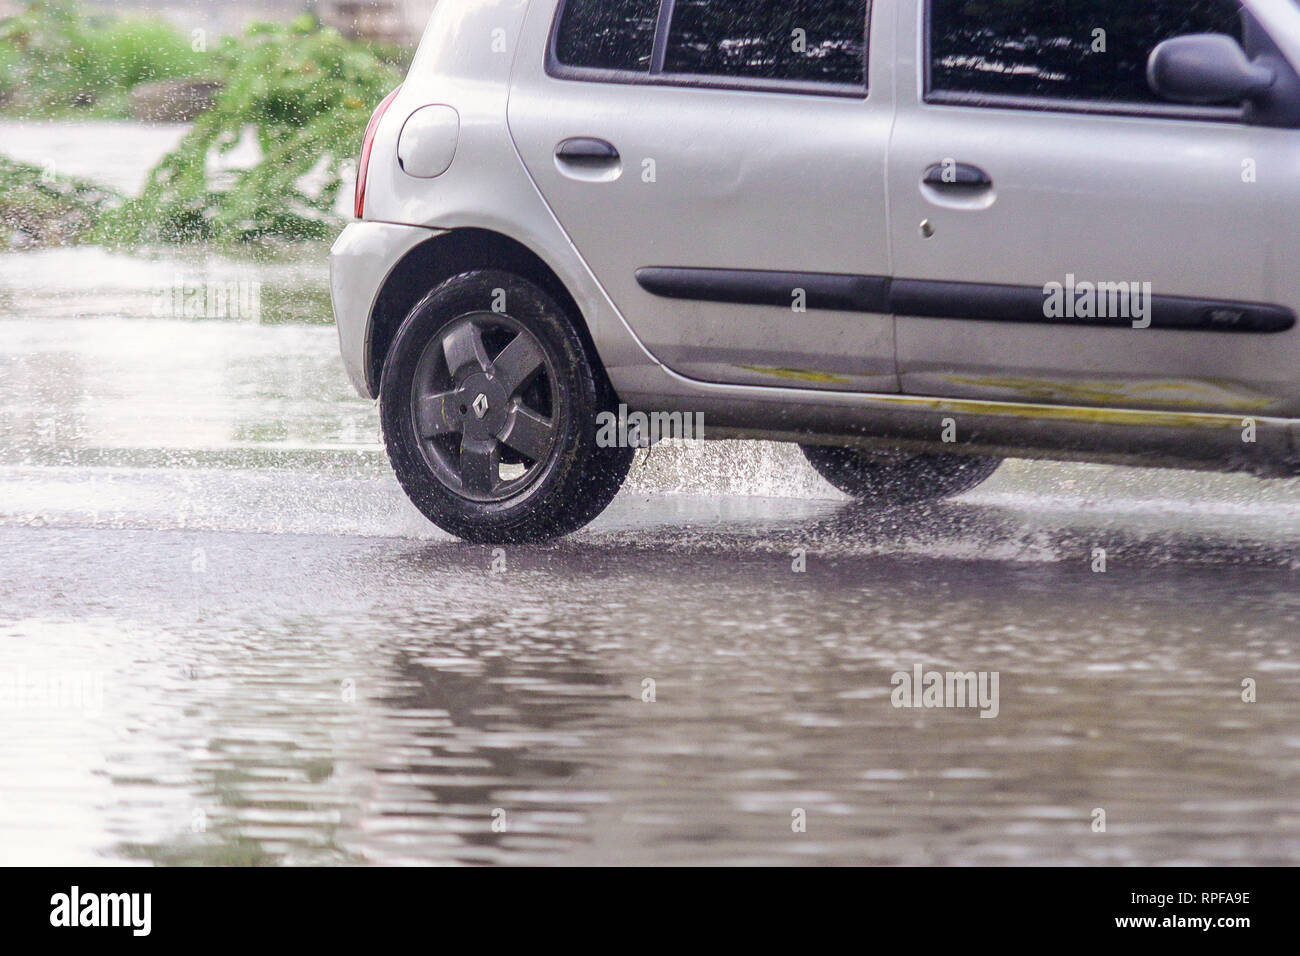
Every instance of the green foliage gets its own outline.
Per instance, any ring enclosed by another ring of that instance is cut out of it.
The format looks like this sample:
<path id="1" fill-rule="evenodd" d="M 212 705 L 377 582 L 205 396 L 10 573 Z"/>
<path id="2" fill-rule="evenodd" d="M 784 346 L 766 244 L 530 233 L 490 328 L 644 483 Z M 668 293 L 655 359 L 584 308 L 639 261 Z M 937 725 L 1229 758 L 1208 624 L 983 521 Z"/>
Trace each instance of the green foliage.
<path id="1" fill-rule="evenodd" d="M 372 109 L 401 80 L 397 71 L 368 47 L 349 41 L 306 15 L 287 27 L 258 24 L 239 41 L 227 41 L 223 54 L 232 64 L 215 108 L 201 116 L 180 146 L 153 171 L 142 196 L 106 219 L 99 238 L 115 243 L 325 238 L 339 226 L 333 209 L 344 180 L 344 167 L 353 162 Z M 251 131 L 263 158 L 254 168 L 213 174 L 213 163 L 228 155 Z"/>
<path id="2" fill-rule="evenodd" d="M 98 89 L 121 87 L 129 89 L 141 83 L 173 78 L 198 76 L 215 66 L 203 53 L 194 49 L 192 40 L 162 20 L 134 17 L 127 17 L 112 21 L 86 38 L 86 54 L 83 74 L 85 82 Z"/>
<path id="3" fill-rule="evenodd" d="M 21 59 L 16 49 L 6 44 L 0 44 L 0 108 L 12 100 L 20 85 Z"/>
<path id="4" fill-rule="evenodd" d="M 201 115 L 179 147 L 152 172 L 142 196 L 106 214 L 94 230 L 93 238 L 113 244 L 164 241 L 325 238 L 339 226 L 333 211 L 371 110 L 399 80 L 404 52 L 356 43 L 304 15 L 289 26 L 255 25 L 241 38 L 224 38 L 208 52 L 194 52 L 189 37 L 158 19 L 101 15 L 73 0 L 34 0 L 22 14 L 0 24 L 0 109 L 24 115 L 65 116 L 69 115 L 126 116 L 129 92 L 139 84 L 168 79 L 219 80 L 224 86 L 214 109 Z M 262 157 L 251 169 L 230 169 L 230 154 L 248 136 Z M 25 189 L 6 203 L 12 219 L 19 199 L 39 204 L 49 197 Z"/>
<path id="5" fill-rule="evenodd" d="M 0 24 L 0 103 L 9 111 L 32 115 L 66 115 L 70 110 L 102 116 L 125 116 L 128 91 L 140 83 L 173 78 L 208 76 L 223 68 L 218 59 L 193 50 L 190 39 L 161 19 L 141 16 L 115 17 L 92 13 L 73 0 L 34 0 L 24 12 Z"/>
<path id="6" fill-rule="evenodd" d="M 83 181 L 55 176 L 37 167 L 12 161 L 0 156 L 0 249 L 31 244 L 76 242 L 85 237 L 103 213 L 120 201 L 120 197 L 105 189 Z"/>

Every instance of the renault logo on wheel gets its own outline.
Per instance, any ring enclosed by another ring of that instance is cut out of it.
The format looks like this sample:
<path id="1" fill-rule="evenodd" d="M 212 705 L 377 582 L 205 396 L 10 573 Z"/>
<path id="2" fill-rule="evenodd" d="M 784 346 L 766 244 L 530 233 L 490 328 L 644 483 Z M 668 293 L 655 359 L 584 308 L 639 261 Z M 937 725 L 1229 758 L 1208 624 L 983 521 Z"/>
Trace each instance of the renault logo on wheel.
<path id="1" fill-rule="evenodd" d="M 477 398 L 472 402 L 472 407 L 477 419 L 481 420 L 485 417 L 489 410 L 488 397 L 484 394 L 479 394 Z"/>

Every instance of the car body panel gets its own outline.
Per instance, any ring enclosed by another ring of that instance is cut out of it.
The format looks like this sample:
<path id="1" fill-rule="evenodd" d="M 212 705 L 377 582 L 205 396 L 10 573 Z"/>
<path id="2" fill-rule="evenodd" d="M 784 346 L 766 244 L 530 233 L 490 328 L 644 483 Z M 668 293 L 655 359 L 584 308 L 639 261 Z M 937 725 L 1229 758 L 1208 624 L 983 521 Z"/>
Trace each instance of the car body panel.
<path id="1" fill-rule="evenodd" d="M 518 242 L 535 252 L 562 281 L 579 306 L 605 368 L 613 378 L 623 368 L 656 363 L 631 332 L 542 199 L 516 153 L 506 125 L 509 78 L 528 0 L 443 0 L 435 8 L 403 87 L 376 132 L 367 192 L 366 220 L 416 225 L 443 231 L 465 228 L 487 229 Z M 397 160 L 399 138 L 407 119 L 424 106 L 448 104 L 459 114 L 458 145 L 451 166 L 434 180 L 406 175 Z"/>
<path id="2" fill-rule="evenodd" d="M 366 378 L 373 326 L 371 320 L 381 290 L 398 262 L 416 246 L 442 233 L 427 228 L 380 222 L 357 222 L 348 226 L 335 242 L 331 250 L 331 295 L 345 369 L 351 383 L 360 395 L 373 398 L 371 385 Z"/>
<path id="3" fill-rule="evenodd" d="M 871 73 L 866 97 L 638 83 L 577 81 L 551 75 L 546 68 L 547 43 L 555 16 L 555 3 L 532 3 L 514 76 L 508 121 L 517 147 L 536 185 L 637 336 L 661 362 L 691 377 L 711 381 L 790 385 L 851 391 L 896 391 L 892 316 L 794 309 L 791 293 L 783 305 L 659 299 L 637 283 L 637 270 L 649 267 L 710 268 L 817 274 L 888 274 L 890 268 L 885 187 L 885 158 L 892 115 L 891 24 L 869 33 Z M 557 146 L 574 137 L 592 137 L 614 145 L 622 161 L 610 174 L 596 179 L 573 173 L 557 160 Z"/>
<path id="4" fill-rule="evenodd" d="M 1273 304 L 1300 311 L 1300 273 L 1294 262 L 1300 231 L 1293 209 L 1300 203 L 1300 131 L 1188 119 L 932 104 L 923 101 L 924 3 L 900 23 L 896 120 L 890 153 L 891 213 L 896 277 L 1034 287 L 1069 281 L 1149 283 L 1154 294 Z M 899 372 L 904 392 L 916 394 L 1051 403 L 1284 415 L 1300 413 L 1300 329 L 1271 334 L 1095 327 L 1053 321 L 1008 323 L 900 316 L 897 322 Z M 925 169 L 948 158 L 980 167 L 993 179 L 992 195 L 983 203 L 937 195 L 920 183 Z M 925 239 L 917 227 L 928 219 L 934 234 Z M 1246 182 L 1242 167 L 1247 161 L 1258 179 Z"/>

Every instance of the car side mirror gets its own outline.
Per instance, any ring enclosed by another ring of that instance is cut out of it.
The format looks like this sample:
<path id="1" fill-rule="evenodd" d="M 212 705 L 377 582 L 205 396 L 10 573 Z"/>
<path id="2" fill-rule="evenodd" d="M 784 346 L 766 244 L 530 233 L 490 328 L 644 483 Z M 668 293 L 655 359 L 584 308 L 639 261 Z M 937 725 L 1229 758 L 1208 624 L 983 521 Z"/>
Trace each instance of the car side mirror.
<path id="1" fill-rule="evenodd" d="M 1271 88 L 1278 77 L 1273 67 L 1252 61 L 1234 38 L 1225 34 L 1189 34 L 1165 40 L 1153 49 L 1148 60 L 1148 83 L 1154 93 L 1170 101 L 1193 104 L 1223 104 L 1256 99 Z"/>

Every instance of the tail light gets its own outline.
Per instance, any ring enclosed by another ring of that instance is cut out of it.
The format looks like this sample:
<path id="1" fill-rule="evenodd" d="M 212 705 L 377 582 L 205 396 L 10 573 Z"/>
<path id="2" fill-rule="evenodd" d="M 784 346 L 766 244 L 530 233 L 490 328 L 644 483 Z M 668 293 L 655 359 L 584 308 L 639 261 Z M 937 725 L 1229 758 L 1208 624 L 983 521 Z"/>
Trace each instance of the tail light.
<path id="1" fill-rule="evenodd" d="M 355 193 L 355 214 L 357 219 L 362 219 L 364 215 L 367 182 L 374 139 L 382 119 L 402 88 L 400 85 L 383 100 L 373 114 L 366 129 L 363 140 L 361 157 L 358 170 Z"/>

